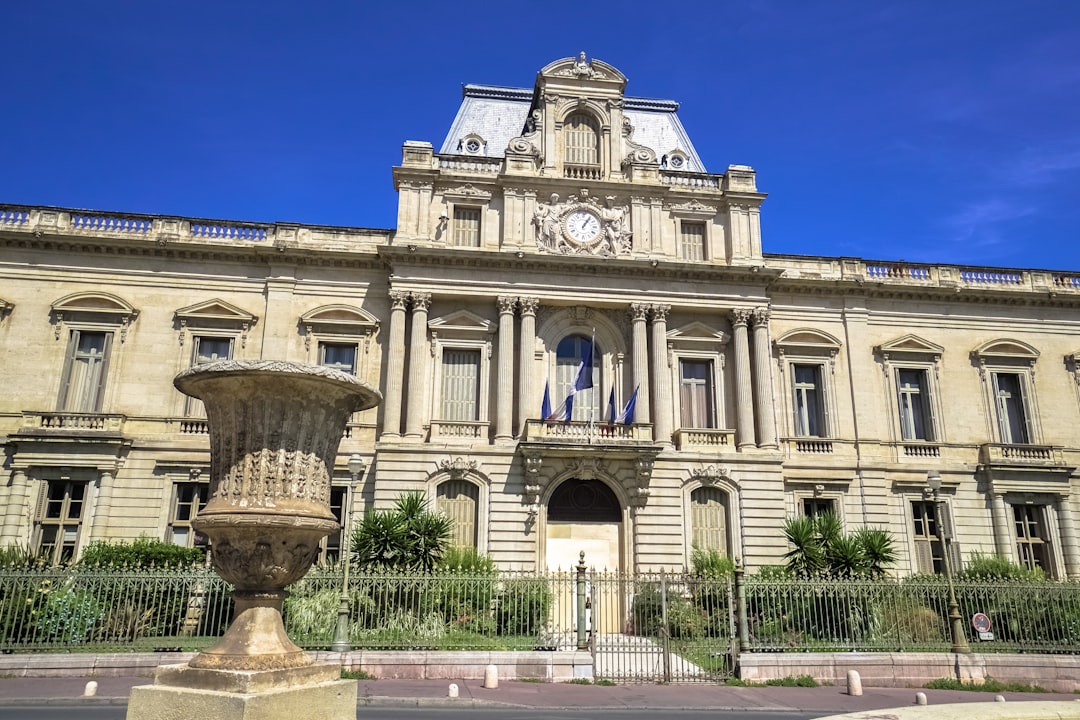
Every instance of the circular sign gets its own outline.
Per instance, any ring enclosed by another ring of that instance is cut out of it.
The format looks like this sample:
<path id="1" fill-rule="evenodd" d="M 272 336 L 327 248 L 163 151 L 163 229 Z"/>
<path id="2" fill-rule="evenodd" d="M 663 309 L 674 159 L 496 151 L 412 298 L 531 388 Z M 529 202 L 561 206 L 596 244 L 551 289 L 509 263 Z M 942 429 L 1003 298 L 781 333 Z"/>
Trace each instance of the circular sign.
<path id="1" fill-rule="evenodd" d="M 972 616 L 972 627 L 978 632 L 982 633 L 989 632 L 991 626 L 991 622 L 988 616 L 983 613 L 977 613 Z"/>

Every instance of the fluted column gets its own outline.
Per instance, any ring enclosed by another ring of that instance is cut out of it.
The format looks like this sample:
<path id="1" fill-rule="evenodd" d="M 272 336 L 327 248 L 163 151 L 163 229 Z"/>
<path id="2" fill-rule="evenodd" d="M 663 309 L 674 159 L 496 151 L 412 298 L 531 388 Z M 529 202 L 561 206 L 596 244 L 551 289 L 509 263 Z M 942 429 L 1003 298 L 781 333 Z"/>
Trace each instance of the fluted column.
<path id="1" fill-rule="evenodd" d="M 654 415 L 654 441 L 670 443 L 672 430 L 672 404 L 670 375 L 667 363 L 666 317 L 670 309 L 670 305 L 655 305 L 651 307 L 652 321 L 652 372 L 653 396 L 656 407 Z"/>
<path id="2" fill-rule="evenodd" d="M 519 373 L 518 436 L 524 435 L 529 416 L 539 417 L 540 407 L 535 398 L 532 387 L 533 359 L 535 344 L 535 325 L 536 313 L 539 303 L 538 299 L 534 297 L 523 297 L 518 299 L 521 316 L 519 362 Z"/>
<path id="3" fill-rule="evenodd" d="M 384 408 L 383 437 L 399 437 L 401 432 L 401 408 L 405 361 L 405 312 L 409 293 L 390 291 L 391 308 L 388 347 L 387 354 L 386 395 L 383 407 Z"/>
<path id="4" fill-rule="evenodd" d="M 405 424 L 405 438 L 419 440 L 423 438 L 423 409 L 427 395 L 425 385 L 428 350 L 427 345 L 427 320 L 432 294 L 415 292 L 410 294 L 412 305 L 411 330 L 409 353 L 409 377 Z"/>
<path id="5" fill-rule="evenodd" d="M 753 347 L 754 373 L 753 384 L 755 405 L 754 412 L 757 421 L 758 441 L 759 447 L 773 449 L 778 447 L 776 434 L 775 409 L 773 400 L 769 340 L 769 308 L 761 307 L 753 311 Z"/>
<path id="6" fill-rule="evenodd" d="M 16 468 L 11 471 L 11 481 L 9 490 L 7 494 L 2 529 L 0 533 L 0 545 L 9 546 L 18 543 L 27 544 L 28 538 L 21 537 L 20 532 L 21 519 L 25 508 L 27 495 L 29 490 L 26 469 Z"/>
<path id="7" fill-rule="evenodd" d="M 735 358 L 736 412 L 737 426 L 736 430 L 737 446 L 740 450 L 745 448 L 757 446 L 754 423 L 751 370 L 747 327 L 752 311 L 745 309 L 732 310 L 732 318 Z"/>
<path id="8" fill-rule="evenodd" d="M 90 533 L 90 541 L 106 539 L 107 534 L 107 524 L 111 514 L 114 480 L 114 474 L 107 470 L 101 470 L 99 476 L 94 504 L 93 522 Z"/>
<path id="9" fill-rule="evenodd" d="M 629 313 L 632 325 L 632 346 L 633 380 L 638 392 L 633 422 L 649 422 L 650 416 L 650 377 L 648 360 L 647 321 L 649 305 L 640 303 L 635 303 L 630 306 Z"/>
<path id="10" fill-rule="evenodd" d="M 1063 495 L 1058 498 L 1055 503 L 1061 535 L 1066 578 L 1072 580 L 1080 577 L 1080 546 L 1078 542 L 1074 516 L 1072 509 L 1069 495 Z"/>
<path id="11" fill-rule="evenodd" d="M 499 315 L 498 346 L 498 367 L 495 440 L 504 442 L 512 440 L 513 404 L 513 391 L 514 315 L 516 304 L 516 297 L 500 296 L 497 300 Z"/>
<path id="12" fill-rule="evenodd" d="M 1008 515 L 1008 507 L 1002 494 L 993 494 L 991 504 L 994 537 L 996 553 L 1003 557 L 1015 559 L 1009 530 L 1010 522 Z"/>

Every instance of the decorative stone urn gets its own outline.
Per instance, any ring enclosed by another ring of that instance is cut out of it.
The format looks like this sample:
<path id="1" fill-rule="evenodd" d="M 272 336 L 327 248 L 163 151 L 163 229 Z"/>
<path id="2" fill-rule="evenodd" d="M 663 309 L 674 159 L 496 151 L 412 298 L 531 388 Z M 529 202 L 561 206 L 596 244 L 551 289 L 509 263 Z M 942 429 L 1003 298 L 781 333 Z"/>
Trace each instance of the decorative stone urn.
<path id="1" fill-rule="evenodd" d="M 329 507 L 331 476 L 339 444 L 351 413 L 375 407 L 382 400 L 379 391 L 343 371 L 288 362 L 227 360 L 197 366 L 178 375 L 173 383 L 181 392 L 201 400 L 206 409 L 211 448 L 210 499 L 192 524 L 211 539 L 213 566 L 219 575 L 234 586 L 235 612 L 233 622 L 219 643 L 197 654 L 188 667 L 212 670 L 284 670 L 312 665 L 314 661 L 286 636 L 281 615 L 286 586 L 302 578 L 316 559 L 321 539 L 340 527 Z"/>

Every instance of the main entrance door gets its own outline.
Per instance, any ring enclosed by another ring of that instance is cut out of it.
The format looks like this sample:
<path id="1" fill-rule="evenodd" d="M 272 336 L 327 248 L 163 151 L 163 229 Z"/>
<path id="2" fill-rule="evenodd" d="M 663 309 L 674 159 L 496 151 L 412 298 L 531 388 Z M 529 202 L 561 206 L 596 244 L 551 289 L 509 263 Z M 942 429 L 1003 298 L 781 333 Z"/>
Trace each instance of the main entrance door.
<path id="1" fill-rule="evenodd" d="M 584 551 L 586 564 L 599 571 L 618 572 L 622 567 L 622 511 L 617 496 L 600 480 L 569 479 L 556 488 L 548 503 L 546 530 L 546 562 L 549 570 L 572 571 L 577 565 L 580 553 Z M 594 632 L 619 632 L 622 626 L 622 614 L 617 594 L 601 598 L 598 587 L 587 589 L 589 624 Z M 557 604 L 571 612 L 563 615 L 557 611 L 556 616 L 576 617 L 572 608 L 574 597 L 556 599 Z"/>

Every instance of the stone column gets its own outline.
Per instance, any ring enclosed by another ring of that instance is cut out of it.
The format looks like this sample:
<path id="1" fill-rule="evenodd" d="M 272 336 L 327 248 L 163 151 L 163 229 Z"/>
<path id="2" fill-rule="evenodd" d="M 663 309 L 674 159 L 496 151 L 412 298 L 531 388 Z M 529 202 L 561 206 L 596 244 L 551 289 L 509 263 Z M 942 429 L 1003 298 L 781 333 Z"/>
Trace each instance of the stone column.
<path id="1" fill-rule="evenodd" d="M 382 438 L 400 437 L 401 429 L 401 408 L 405 361 L 405 312 L 409 293 L 394 291 L 390 291 L 391 309 L 389 335 L 387 352 L 386 391 Z"/>
<path id="2" fill-rule="evenodd" d="M 1070 496 L 1066 494 L 1058 497 L 1055 503 L 1061 535 L 1066 578 L 1072 580 L 1080 578 L 1080 545 L 1078 541 L 1075 520 L 1070 501 Z"/>
<path id="3" fill-rule="evenodd" d="M 427 321 L 431 298 L 431 293 L 414 292 L 410 294 L 412 305 L 411 332 L 408 363 L 409 371 L 408 396 L 406 406 L 405 437 L 409 439 L 419 441 L 423 439 L 423 414 L 424 404 L 427 398 L 425 383 L 428 351 L 427 344 Z"/>
<path id="4" fill-rule="evenodd" d="M 10 488 L 7 495 L 7 501 L 3 518 L 2 532 L 0 530 L 0 545 L 7 546 L 18 543 L 27 544 L 28 538 L 22 537 L 20 532 L 22 516 L 25 509 L 29 486 L 26 470 L 22 468 L 16 468 L 12 470 Z"/>
<path id="5" fill-rule="evenodd" d="M 994 538 L 996 553 L 1001 556 L 1015 561 L 1015 554 L 1013 549 L 1009 531 L 1010 521 L 1008 515 L 1008 507 L 1002 494 L 994 493 L 992 497 L 992 503 L 991 508 L 992 514 Z"/>
<path id="6" fill-rule="evenodd" d="M 533 358 L 535 346 L 535 327 L 536 313 L 539 303 L 538 298 L 532 297 L 521 297 L 519 301 L 521 316 L 521 323 L 519 352 L 518 425 L 518 435 L 522 436 L 526 433 L 527 420 L 531 417 L 539 417 L 540 409 L 538 404 L 534 405 L 535 400 L 532 386 L 533 364 Z"/>
<path id="7" fill-rule="evenodd" d="M 106 528 L 111 512 L 114 481 L 115 480 L 113 472 L 106 470 L 101 470 L 99 476 L 96 497 L 94 504 L 93 521 L 90 534 L 91 541 L 104 540 L 107 535 Z"/>
<path id="8" fill-rule="evenodd" d="M 776 433 L 775 408 L 772 389 L 771 362 L 769 347 L 769 309 L 764 307 L 753 310 L 754 372 L 753 385 L 755 405 L 754 409 L 757 422 L 758 440 L 759 447 L 773 449 L 778 447 Z"/>
<path id="9" fill-rule="evenodd" d="M 752 311 L 745 309 L 732 310 L 732 318 L 735 358 L 737 445 L 738 450 L 756 446 L 756 438 L 754 424 L 751 372 L 747 327 Z"/>
<path id="10" fill-rule="evenodd" d="M 652 317 L 652 369 L 651 376 L 653 388 L 653 397 L 656 407 L 654 414 L 654 441 L 659 442 L 670 443 L 672 431 L 672 403 L 670 375 L 667 364 L 666 317 L 670 309 L 670 305 L 653 305 L 651 309 Z"/>
<path id="11" fill-rule="evenodd" d="M 647 329 L 646 324 L 649 305 L 640 303 L 635 303 L 630 306 L 629 313 L 632 324 L 632 348 L 633 380 L 638 392 L 633 422 L 650 422 L 650 392 L 648 354 Z"/>
<path id="12" fill-rule="evenodd" d="M 495 442 L 506 442 L 512 440 L 513 407 L 513 394 L 514 314 L 517 301 L 515 297 L 501 296 L 497 298 L 499 316 L 498 343 L 498 363 Z"/>

